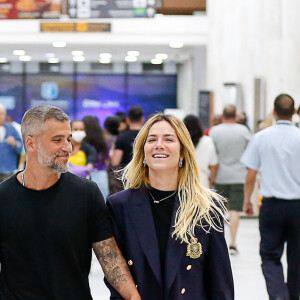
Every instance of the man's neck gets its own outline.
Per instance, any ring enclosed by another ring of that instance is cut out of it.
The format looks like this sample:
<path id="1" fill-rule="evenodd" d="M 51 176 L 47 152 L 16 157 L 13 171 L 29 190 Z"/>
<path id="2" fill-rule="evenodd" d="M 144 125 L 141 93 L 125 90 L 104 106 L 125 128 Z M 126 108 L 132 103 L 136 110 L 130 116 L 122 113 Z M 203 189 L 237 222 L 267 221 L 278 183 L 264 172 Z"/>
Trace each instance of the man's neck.
<path id="1" fill-rule="evenodd" d="M 50 168 L 40 166 L 40 165 L 33 165 L 27 162 L 26 168 L 24 174 L 24 186 L 31 189 L 36 190 L 44 190 L 49 188 L 55 184 L 58 180 L 60 176 L 60 174 L 49 169 Z M 20 172 L 17 176 L 18 181 L 22 184 L 22 173 L 24 172 Z"/>
<path id="2" fill-rule="evenodd" d="M 223 119 L 223 123 L 236 123 L 236 120 L 234 119 Z"/>
<path id="3" fill-rule="evenodd" d="M 130 123 L 129 125 L 129 129 L 132 130 L 140 130 L 142 126 L 140 123 Z"/>

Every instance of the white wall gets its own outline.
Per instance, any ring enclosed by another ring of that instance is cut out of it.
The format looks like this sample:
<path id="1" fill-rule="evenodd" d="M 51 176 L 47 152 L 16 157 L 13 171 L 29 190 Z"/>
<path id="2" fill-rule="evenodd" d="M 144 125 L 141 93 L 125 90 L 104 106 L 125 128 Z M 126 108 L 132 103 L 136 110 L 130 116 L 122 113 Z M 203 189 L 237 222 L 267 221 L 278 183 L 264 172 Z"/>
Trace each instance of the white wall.
<path id="1" fill-rule="evenodd" d="M 245 109 L 250 118 L 250 124 L 252 125 L 254 113 L 254 78 L 259 77 L 264 79 L 266 84 L 266 112 L 272 111 L 274 98 L 280 93 L 287 93 L 294 97 L 296 104 L 300 105 L 300 86 L 299 82 L 300 58 L 298 54 L 300 50 L 300 19 L 298 15 L 300 4 L 300 0 L 226 0 L 207 0 L 208 10 L 208 37 L 207 60 L 207 87 L 215 92 L 215 112 L 220 113 L 224 105 L 222 94 L 224 82 L 234 82 L 241 83 L 244 95 Z"/>

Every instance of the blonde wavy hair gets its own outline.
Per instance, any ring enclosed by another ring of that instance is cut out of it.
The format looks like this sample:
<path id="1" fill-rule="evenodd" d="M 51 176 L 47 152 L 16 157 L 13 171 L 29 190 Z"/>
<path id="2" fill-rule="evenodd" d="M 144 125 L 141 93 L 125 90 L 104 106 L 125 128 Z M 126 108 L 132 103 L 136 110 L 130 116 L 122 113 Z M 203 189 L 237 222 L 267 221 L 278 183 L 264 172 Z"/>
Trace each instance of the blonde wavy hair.
<path id="1" fill-rule="evenodd" d="M 174 116 L 161 113 L 156 113 L 147 121 L 139 132 L 135 140 L 133 148 L 133 157 L 131 161 L 122 171 L 122 179 L 125 189 L 136 189 L 143 186 L 150 187 L 148 166 L 144 167 L 143 161 L 145 157 L 144 152 L 144 147 L 149 131 L 153 124 L 162 121 L 167 121 L 175 131 L 180 142 L 181 146 L 180 154 L 184 156 L 183 164 L 178 173 L 178 195 L 180 204 L 175 217 L 174 231 L 171 235 L 183 242 L 189 243 L 189 240 L 195 237 L 195 229 L 198 225 L 208 233 L 212 227 L 218 231 L 222 231 L 222 223 L 226 209 L 223 203 L 224 199 L 219 195 L 201 185 L 200 181 L 199 170 L 195 158 L 194 146 L 191 140 L 189 132 L 183 122 Z"/>

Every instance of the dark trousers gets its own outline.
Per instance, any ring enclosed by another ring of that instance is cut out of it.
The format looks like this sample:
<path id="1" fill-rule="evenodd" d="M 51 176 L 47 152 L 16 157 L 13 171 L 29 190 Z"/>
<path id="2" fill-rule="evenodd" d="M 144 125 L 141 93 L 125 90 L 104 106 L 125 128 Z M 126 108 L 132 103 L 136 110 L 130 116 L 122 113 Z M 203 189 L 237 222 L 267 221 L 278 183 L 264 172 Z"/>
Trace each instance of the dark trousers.
<path id="1" fill-rule="evenodd" d="M 261 239 L 260 248 L 260 254 L 262 261 L 262 270 L 266 281 L 267 289 L 270 299 L 289 300 L 299 300 L 300 292 L 300 200 L 286 200 L 271 198 L 264 198 L 259 218 Z M 287 283 L 285 283 L 282 265 L 280 260 L 282 256 L 285 242 L 287 243 L 287 262 L 288 266 L 287 279 Z"/>

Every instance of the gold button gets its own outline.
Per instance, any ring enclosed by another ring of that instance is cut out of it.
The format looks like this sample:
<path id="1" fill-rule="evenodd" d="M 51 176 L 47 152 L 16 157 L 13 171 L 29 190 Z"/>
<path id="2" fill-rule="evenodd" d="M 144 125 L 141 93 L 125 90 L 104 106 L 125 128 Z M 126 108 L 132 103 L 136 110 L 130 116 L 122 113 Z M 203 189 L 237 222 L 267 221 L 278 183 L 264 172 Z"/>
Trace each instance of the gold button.
<path id="1" fill-rule="evenodd" d="M 181 294 L 184 294 L 185 293 L 185 289 L 184 287 L 181 291 Z"/>
<path id="2" fill-rule="evenodd" d="M 131 260 L 129 260 L 128 263 L 129 266 L 132 266 L 133 265 L 133 261 Z"/>
<path id="3" fill-rule="evenodd" d="M 192 266 L 190 265 L 188 265 L 186 269 L 189 270 L 191 270 Z"/>

